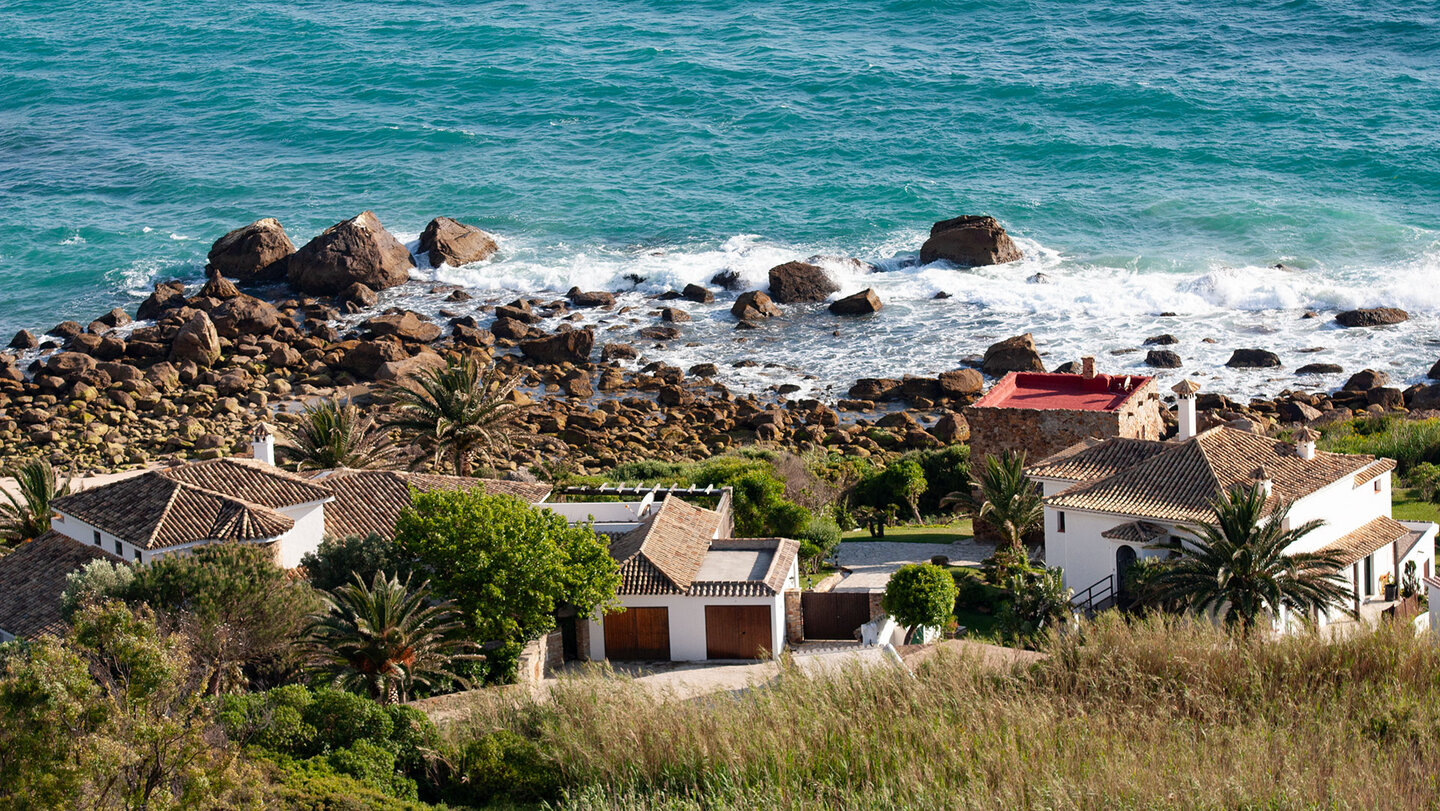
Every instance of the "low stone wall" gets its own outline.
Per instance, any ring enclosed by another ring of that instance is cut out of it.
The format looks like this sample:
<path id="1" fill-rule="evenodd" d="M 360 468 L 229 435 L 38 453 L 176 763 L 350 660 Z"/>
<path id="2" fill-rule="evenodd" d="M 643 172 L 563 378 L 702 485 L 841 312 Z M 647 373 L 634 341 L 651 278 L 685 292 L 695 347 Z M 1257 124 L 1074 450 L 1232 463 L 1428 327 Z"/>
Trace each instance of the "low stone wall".
<path id="1" fill-rule="evenodd" d="M 560 631 L 556 630 L 538 639 L 531 641 L 524 646 L 518 660 L 517 669 L 517 683 L 537 683 L 543 681 L 545 677 L 563 665 L 563 639 Z"/>
<path id="2" fill-rule="evenodd" d="M 802 604 L 802 591 L 792 589 L 784 593 L 785 607 L 786 639 L 789 644 L 797 645 L 804 641 L 803 611 Z"/>

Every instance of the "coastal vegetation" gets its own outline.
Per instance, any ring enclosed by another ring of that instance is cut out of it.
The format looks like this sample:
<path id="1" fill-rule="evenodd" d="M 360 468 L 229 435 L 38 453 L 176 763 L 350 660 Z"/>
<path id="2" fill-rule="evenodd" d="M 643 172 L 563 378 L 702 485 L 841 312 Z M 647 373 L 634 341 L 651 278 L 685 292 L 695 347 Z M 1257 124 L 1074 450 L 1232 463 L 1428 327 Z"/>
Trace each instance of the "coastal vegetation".
<path id="1" fill-rule="evenodd" d="M 469 476 L 477 459 L 488 462 L 491 454 L 510 445 L 517 434 L 516 421 L 525 408 L 511 397 L 519 383 L 519 375 L 503 373 L 493 364 L 483 366 L 472 356 L 451 359 L 443 368 L 424 369 L 385 391 L 395 409 L 386 417 L 385 424 L 398 431 L 403 438 L 432 453 L 435 463 L 457 476 Z"/>
<path id="2" fill-rule="evenodd" d="M 395 448 L 388 436 L 377 426 L 375 419 L 350 401 L 332 397 L 305 406 L 297 418 L 280 426 L 277 447 L 284 465 L 300 471 L 340 468 L 362 469 L 382 467 L 393 458 Z"/>
<path id="3" fill-rule="evenodd" d="M 15 481 L 15 492 L 3 491 L 3 499 L 0 503 L 0 554 L 15 544 L 35 539 L 49 530 L 53 513 L 51 506 L 52 500 L 71 492 L 71 482 L 59 479 L 49 462 L 34 458 L 3 472 Z"/>

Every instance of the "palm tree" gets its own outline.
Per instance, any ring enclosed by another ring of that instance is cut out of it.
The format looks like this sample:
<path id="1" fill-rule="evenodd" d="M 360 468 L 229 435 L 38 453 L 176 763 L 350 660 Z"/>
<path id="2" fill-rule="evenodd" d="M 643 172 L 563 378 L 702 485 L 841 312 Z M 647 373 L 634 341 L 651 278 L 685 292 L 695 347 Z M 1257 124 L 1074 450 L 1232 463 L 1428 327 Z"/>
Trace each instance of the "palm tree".
<path id="1" fill-rule="evenodd" d="M 1262 487 L 1239 487 L 1220 497 L 1213 506 L 1214 520 L 1201 526 L 1190 539 L 1170 538 L 1151 547 L 1178 553 L 1153 574 L 1146 592 L 1151 602 L 1171 602 L 1201 613 L 1219 612 L 1227 626 L 1249 633 L 1263 617 L 1272 617 L 1283 607 L 1310 617 L 1333 607 L 1354 615 L 1348 604 L 1351 594 L 1339 573 L 1343 563 L 1336 555 L 1320 552 L 1286 554 L 1290 546 L 1324 524 L 1313 520 L 1289 529 L 1284 529 L 1290 504 L 1285 502 L 1265 516 L 1266 497 Z"/>
<path id="2" fill-rule="evenodd" d="M 448 362 L 447 367 L 427 369 L 388 390 L 396 410 L 386 419 L 389 424 L 431 451 L 436 464 L 447 457 L 455 476 L 470 476 L 473 458 L 496 447 L 509 445 L 513 438 L 515 420 L 526 408 L 508 399 L 519 383 L 519 375 L 504 375 L 493 363 L 482 370 L 472 357 Z"/>
<path id="3" fill-rule="evenodd" d="M 385 704 L 406 701 L 416 685 L 430 686 L 437 679 L 452 679 L 466 687 L 466 680 L 445 668 L 454 659 L 470 658 L 471 644 L 459 637 L 465 626 L 449 602 L 428 605 L 427 581 L 412 589 L 409 576 L 403 581 L 378 571 L 368 587 L 357 574 L 354 582 L 336 589 L 327 600 L 327 611 L 315 617 L 309 632 L 309 646 L 316 669 L 347 689 L 365 689 L 371 697 Z"/>
<path id="4" fill-rule="evenodd" d="M 343 467 L 360 469 L 383 466 L 393 456 L 393 446 L 371 417 L 350 401 L 332 398 L 305 407 L 294 424 L 280 426 L 280 448 L 288 465 L 302 471 Z"/>
<path id="5" fill-rule="evenodd" d="M 51 465 L 46 460 L 34 459 L 23 463 L 15 468 L 5 471 L 5 475 L 13 477 L 16 483 L 16 492 L 4 491 L 4 502 L 0 502 L 0 540 L 10 544 L 32 540 L 50 530 L 53 513 L 52 503 L 56 498 L 70 493 L 72 489 L 70 480 L 59 482 Z"/>
<path id="6" fill-rule="evenodd" d="M 975 483 L 981 494 L 978 518 L 993 527 L 1000 535 L 1004 545 L 1014 552 L 1022 549 L 1025 536 L 1043 525 L 1043 500 L 1025 471 L 1025 454 L 1008 451 L 999 456 L 986 456 L 984 470 Z M 943 505 L 972 504 L 974 499 L 967 493 L 956 492 L 947 495 L 942 501 Z"/>

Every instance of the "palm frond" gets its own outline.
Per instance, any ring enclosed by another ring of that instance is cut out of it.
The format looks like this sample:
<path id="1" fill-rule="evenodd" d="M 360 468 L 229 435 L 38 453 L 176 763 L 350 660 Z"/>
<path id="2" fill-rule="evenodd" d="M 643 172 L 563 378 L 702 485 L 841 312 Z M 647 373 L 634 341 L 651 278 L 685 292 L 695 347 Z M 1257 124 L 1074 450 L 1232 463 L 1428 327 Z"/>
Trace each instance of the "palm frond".
<path id="1" fill-rule="evenodd" d="M 469 476 L 475 458 L 510 446 L 516 437 L 515 421 L 527 409 L 510 398 L 520 382 L 519 374 L 505 375 L 493 363 L 482 370 L 472 357 L 449 362 L 444 368 L 427 369 L 394 385 L 385 390 L 393 410 L 385 419 L 386 424 L 428 451 L 437 467 L 447 461 L 454 475 Z"/>
<path id="2" fill-rule="evenodd" d="M 15 492 L 3 491 L 4 502 L 0 504 L 0 540 L 10 544 L 32 540 L 50 530 L 54 510 L 52 504 L 54 500 L 72 491 L 72 483 L 68 480 L 61 482 L 48 461 L 37 459 L 28 461 L 3 473 L 16 481 Z"/>
<path id="3" fill-rule="evenodd" d="M 361 469 L 385 466 L 393 456 L 394 447 L 373 419 L 350 401 L 333 398 L 306 407 L 294 423 L 280 426 L 280 451 L 288 466 L 302 471 L 342 467 Z"/>

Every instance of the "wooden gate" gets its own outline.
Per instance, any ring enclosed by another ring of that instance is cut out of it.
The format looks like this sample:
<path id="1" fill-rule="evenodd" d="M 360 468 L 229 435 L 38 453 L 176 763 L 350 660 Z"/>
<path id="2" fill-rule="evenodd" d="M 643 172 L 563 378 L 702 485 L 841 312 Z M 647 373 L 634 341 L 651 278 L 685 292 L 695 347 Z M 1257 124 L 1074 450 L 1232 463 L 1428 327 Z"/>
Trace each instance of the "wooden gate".
<path id="1" fill-rule="evenodd" d="M 604 640 L 606 658 L 614 660 L 667 660 L 671 658 L 668 621 L 668 609 L 663 607 L 631 607 L 622 612 L 607 614 L 604 619 Z"/>
<path id="2" fill-rule="evenodd" d="M 707 659 L 756 659 L 766 655 L 772 646 L 771 633 L 771 607 L 763 605 L 741 605 L 735 606 L 709 605 L 705 607 L 706 627 Z"/>
<path id="3" fill-rule="evenodd" d="M 808 640 L 854 640 L 860 626 L 870 621 L 870 594 L 862 592 L 807 592 L 802 593 L 802 606 L 804 637 Z"/>

